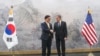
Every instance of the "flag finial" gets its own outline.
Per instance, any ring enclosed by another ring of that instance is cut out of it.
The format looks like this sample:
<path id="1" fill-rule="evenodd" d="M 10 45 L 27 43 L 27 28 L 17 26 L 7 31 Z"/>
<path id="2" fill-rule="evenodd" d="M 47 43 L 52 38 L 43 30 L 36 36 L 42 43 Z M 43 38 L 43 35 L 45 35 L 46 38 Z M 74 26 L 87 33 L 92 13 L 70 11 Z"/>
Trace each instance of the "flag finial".
<path id="1" fill-rule="evenodd" d="M 13 16 L 13 7 L 12 5 L 9 11 L 9 16 Z"/>
<path id="2" fill-rule="evenodd" d="M 88 5 L 88 13 L 90 13 L 90 15 L 92 11 Z"/>

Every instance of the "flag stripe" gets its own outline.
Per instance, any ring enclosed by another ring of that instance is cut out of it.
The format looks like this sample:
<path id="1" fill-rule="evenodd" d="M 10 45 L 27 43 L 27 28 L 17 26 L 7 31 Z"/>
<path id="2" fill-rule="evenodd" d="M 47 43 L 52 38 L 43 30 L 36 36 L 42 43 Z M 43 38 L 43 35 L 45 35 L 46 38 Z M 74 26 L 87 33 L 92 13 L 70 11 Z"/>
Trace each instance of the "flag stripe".
<path id="1" fill-rule="evenodd" d="M 94 25 L 92 23 L 90 26 L 92 29 L 95 36 L 97 37 Z"/>
<path id="2" fill-rule="evenodd" d="M 91 41 L 89 41 L 93 43 L 93 40 L 89 37 L 91 37 L 89 33 L 85 27 L 82 29 L 86 32 L 83 33 L 87 33 L 86 34 Z"/>
<path id="3" fill-rule="evenodd" d="M 82 28 L 82 35 L 85 36 L 86 39 L 89 44 L 92 45 L 93 44 L 87 35 Z"/>
<path id="4" fill-rule="evenodd" d="M 96 42 L 94 36 L 93 35 L 95 34 L 92 34 L 92 30 L 90 29 L 89 24 L 88 26 L 85 22 L 85 25 L 89 33 L 90 37 L 93 41 L 95 44 Z"/>
<path id="5" fill-rule="evenodd" d="M 85 29 L 86 31 L 89 36 L 89 37 L 94 44 L 94 41 L 86 25 L 85 25 L 84 29 L 85 27 L 84 31 Z"/>
<path id="6" fill-rule="evenodd" d="M 91 32 L 94 37 L 94 39 L 97 43 L 97 37 L 96 39 L 97 36 L 95 32 L 94 33 L 93 29 L 91 25 L 89 26 L 92 32 Z"/>

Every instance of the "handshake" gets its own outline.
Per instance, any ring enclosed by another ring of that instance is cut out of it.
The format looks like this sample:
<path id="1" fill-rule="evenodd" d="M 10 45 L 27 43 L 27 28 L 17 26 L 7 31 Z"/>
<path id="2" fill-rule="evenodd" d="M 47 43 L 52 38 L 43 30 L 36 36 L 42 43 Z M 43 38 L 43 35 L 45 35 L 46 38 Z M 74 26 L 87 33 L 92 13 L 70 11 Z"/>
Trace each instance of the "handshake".
<path id="1" fill-rule="evenodd" d="M 50 28 L 50 32 L 53 33 L 55 31 L 51 29 Z"/>

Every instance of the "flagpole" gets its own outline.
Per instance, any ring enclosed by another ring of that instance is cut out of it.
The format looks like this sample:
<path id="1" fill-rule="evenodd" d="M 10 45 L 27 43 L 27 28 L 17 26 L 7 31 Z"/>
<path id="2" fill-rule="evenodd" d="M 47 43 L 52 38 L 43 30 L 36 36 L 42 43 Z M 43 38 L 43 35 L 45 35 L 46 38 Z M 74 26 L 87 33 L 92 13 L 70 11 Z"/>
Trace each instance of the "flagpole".
<path id="1" fill-rule="evenodd" d="M 14 53 L 13 49 L 15 48 L 13 47 L 11 48 L 12 52 L 12 56 L 15 56 Z M 13 8 L 13 5 L 11 5 L 11 8 Z"/>
<path id="2" fill-rule="evenodd" d="M 88 55 L 89 56 L 94 56 L 94 54 L 92 52 L 92 45 L 89 45 L 90 51 Z M 88 5 L 88 13 L 91 13 L 90 7 Z"/>
<path id="3" fill-rule="evenodd" d="M 88 55 L 89 56 L 94 56 L 94 54 L 92 52 L 92 46 L 90 44 L 90 51 Z"/>
<path id="4" fill-rule="evenodd" d="M 10 49 L 9 50 L 9 51 L 11 55 L 11 56 L 15 56 L 12 48 Z"/>
<path id="5" fill-rule="evenodd" d="M 11 48 L 11 52 L 12 56 L 16 56 L 14 54 L 13 48 Z"/>
<path id="6" fill-rule="evenodd" d="M 92 45 L 90 45 L 90 53 L 89 54 L 93 53 L 92 52 L 91 47 L 92 49 Z M 88 5 L 88 11 L 90 14 L 90 7 Z"/>
<path id="7" fill-rule="evenodd" d="M 90 44 L 90 53 L 92 53 L 92 49 L 91 51 L 92 47 Z"/>
<path id="8" fill-rule="evenodd" d="M 11 51 L 12 56 L 15 56 L 14 53 L 13 49 L 14 47 L 13 48 L 12 46 Z M 13 5 L 11 5 L 12 10 L 13 9 Z"/>

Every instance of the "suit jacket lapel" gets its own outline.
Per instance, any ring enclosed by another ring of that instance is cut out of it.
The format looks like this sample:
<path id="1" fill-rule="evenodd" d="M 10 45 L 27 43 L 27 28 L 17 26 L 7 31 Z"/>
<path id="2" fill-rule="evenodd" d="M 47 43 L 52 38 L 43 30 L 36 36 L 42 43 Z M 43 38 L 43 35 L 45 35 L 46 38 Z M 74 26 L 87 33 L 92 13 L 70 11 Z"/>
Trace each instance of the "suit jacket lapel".
<path id="1" fill-rule="evenodd" d="M 56 22 L 56 26 L 58 29 L 58 22 Z"/>
<path id="2" fill-rule="evenodd" d="M 50 28 L 51 30 L 51 24 L 49 22 Z"/>
<path id="3" fill-rule="evenodd" d="M 46 26 L 49 30 L 49 28 L 46 22 L 45 23 Z M 51 26 L 49 22 L 50 27 L 51 29 Z"/>
<path id="4" fill-rule="evenodd" d="M 60 26 L 62 29 L 62 26 L 63 22 L 61 20 L 61 24 Z"/>

